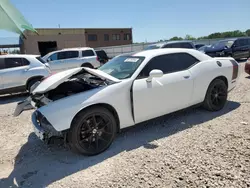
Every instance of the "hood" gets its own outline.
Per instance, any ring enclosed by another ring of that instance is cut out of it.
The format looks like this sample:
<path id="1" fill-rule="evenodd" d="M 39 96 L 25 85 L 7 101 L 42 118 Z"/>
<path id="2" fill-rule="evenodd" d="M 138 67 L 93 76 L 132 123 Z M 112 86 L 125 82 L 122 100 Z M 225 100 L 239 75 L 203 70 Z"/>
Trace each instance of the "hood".
<path id="1" fill-rule="evenodd" d="M 82 67 L 79 68 L 70 69 L 65 71 L 64 71 L 51 75 L 41 82 L 32 92 L 32 94 L 40 93 L 44 93 L 50 90 L 54 89 L 61 84 L 67 80 L 67 79 L 83 70 L 84 70 L 89 73 L 102 79 L 105 80 L 111 81 L 117 83 L 122 81 L 102 71 L 94 69 Z"/>

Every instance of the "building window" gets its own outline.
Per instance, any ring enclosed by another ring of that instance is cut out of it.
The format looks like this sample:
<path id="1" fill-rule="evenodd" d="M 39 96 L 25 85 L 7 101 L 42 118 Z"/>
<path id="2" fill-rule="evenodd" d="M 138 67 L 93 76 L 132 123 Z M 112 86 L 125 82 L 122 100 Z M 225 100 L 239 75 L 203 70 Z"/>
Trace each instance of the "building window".
<path id="1" fill-rule="evenodd" d="M 113 34 L 112 36 L 113 40 L 120 40 L 120 34 Z"/>
<path id="2" fill-rule="evenodd" d="M 97 41 L 97 35 L 95 34 L 89 34 L 88 37 L 88 41 Z"/>
<path id="3" fill-rule="evenodd" d="M 131 40 L 132 36 L 131 38 L 131 34 L 124 34 L 124 40 Z"/>
<path id="4" fill-rule="evenodd" d="M 109 34 L 104 34 L 104 41 L 109 41 Z"/>

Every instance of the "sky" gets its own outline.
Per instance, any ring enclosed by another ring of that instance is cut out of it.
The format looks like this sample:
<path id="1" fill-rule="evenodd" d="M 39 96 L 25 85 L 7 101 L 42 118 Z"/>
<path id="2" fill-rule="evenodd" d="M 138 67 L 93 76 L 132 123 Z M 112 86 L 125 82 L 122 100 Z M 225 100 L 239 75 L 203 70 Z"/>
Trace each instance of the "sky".
<path id="1" fill-rule="evenodd" d="M 216 32 L 220 32 L 234 30 L 239 30 L 244 31 L 250 28 L 250 0 L 161 0 L 88 0 L 34 0 L 10 0 L 15 7 L 22 13 L 28 22 L 32 24 L 34 28 L 58 28 L 60 23 L 60 28 L 107 28 L 126 27 L 133 28 L 133 42 L 154 42 L 163 39 L 168 39 L 174 36 L 178 36 L 185 37 L 186 33 L 196 37 L 204 36 Z M 0 37 L 11 37 L 16 35 L 9 32 L 0 31 Z"/>

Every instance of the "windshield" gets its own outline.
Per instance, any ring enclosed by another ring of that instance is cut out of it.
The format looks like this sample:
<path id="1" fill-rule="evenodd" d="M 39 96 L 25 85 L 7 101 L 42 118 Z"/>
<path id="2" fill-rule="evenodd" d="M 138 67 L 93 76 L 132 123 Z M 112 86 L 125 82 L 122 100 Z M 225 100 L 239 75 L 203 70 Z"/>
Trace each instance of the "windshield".
<path id="1" fill-rule="evenodd" d="M 136 56 L 120 56 L 116 57 L 111 60 L 110 61 L 99 68 L 98 69 L 118 79 L 121 79 L 130 78 L 145 58 L 146 57 Z"/>
<path id="2" fill-rule="evenodd" d="M 213 47 L 218 48 L 222 48 L 226 47 L 229 48 L 233 45 L 234 41 L 235 40 L 231 40 L 227 41 L 220 41 L 217 43 L 213 45 Z"/>
<path id="3" fill-rule="evenodd" d="M 147 46 L 144 50 L 158 49 L 162 46 L 159 45 L 149 45 L 151 46 Z"/>

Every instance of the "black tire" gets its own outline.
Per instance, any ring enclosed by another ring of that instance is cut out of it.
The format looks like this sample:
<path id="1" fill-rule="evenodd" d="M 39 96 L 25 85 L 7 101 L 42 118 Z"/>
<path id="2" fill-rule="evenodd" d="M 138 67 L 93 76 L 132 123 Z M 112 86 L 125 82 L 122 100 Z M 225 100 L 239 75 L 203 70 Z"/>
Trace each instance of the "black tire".
<path id="1" fill-rule="evenodd" d="M 27 89 L 29 92 L 30 93 L 31 92 L 31 88 L 36 82 L 40 82 L 42 78 L 33 78 L 35 79 L 31 79 L 27 84 Z"/>
<path id="2" fill-rule="evenodd" d="M 67 136 L 68 136 L 69 146 L 72 151 L 85 155 L 91 156 L 99 154 L 109 148 L 113 141 L 115 137 L 117 132 L 117 128 L 116 121 L 113 115 L 110 111 L 105 108 L 101 107 L 92 107 L 82 111 L 75 117 L 73 121 L 70 129 Z"/>
<path id="3" fill-rule="evenodd" d="M 81 67 L 94 68 L 90 63 L 86 63 L 82 64 L 82 66 Z"/>
<path id="4" fill-rule="evenodd" d="M 215 79 L 209 86 L 206 94 L 205 99 L 203 103 L 203 107 L 206 109 L 210 111 L 218 111 L 222 109 L 225 105 L 227 101 L 228 92 L 228 88 L 226 84 L 223 80 L 219 79 Z"/>

